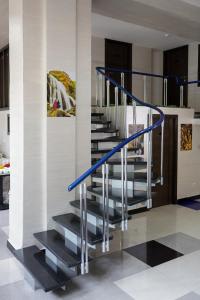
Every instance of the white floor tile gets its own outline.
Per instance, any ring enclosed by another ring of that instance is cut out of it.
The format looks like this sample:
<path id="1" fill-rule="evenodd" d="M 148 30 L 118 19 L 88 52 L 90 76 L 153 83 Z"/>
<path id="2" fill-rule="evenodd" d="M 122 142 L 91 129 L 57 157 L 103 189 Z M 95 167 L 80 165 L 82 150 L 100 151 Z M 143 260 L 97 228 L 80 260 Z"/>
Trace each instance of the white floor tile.
<path id="1" fill-rule="evenodd" d="M 23 269 L 22 268 L 15 258 L 7 258 L 9 259 L 1 260 L 0 263 L 0 286 L 1 286 L 17 282 L 24 279 Z"/>
<path id="2" fill-rule="evenodd" d="M 1 229 L 8 237 L 9 235 L 9 226 L 3 226 L 5 227 L 1 227 Z"/>
<path id="3" fill-rule="evenodd" d="M 186 287 L 191 291 L 193 291 L 195 287 L 199 284 L 200 284 L 200 251 L 196 251 L 196 252 L 186 255 L 176 259 L 155 267 L 155 271 L 156 270 L 160 272 L 164 275 L 173 280 L 178 284 L 180 284 Z"/>
<path id="4" fill-rule="evenodd" d="M 132 276 L 123 279 L 114 283 L 130 296 L 136 300 L 174 300 L 183 296 L 188 293 L 188 289 L 181 285 L 179 285 L 169 278 L 152 268 Z"/>

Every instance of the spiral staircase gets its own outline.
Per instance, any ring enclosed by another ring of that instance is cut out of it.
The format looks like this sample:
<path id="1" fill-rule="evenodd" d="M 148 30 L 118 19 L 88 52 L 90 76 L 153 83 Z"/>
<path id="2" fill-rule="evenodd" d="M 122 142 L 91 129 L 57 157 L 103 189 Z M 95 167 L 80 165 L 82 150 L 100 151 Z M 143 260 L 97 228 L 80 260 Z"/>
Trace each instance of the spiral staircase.
<path id="1" fill-rule="evenodd" d="M 102 68 L 97 68 L 97 87 L 96 106 L 92 108 L 91 121 L 91 127 L 92 167 L 75 180 L 68 188 L 69 192 L 78 187 L 80 198 L 70 202 L 74 212 L 52 217 L 56 229 L 49 230 L 33 234 L 38 244 L 19 250 L 11 249 L 17 258 L 22 262 L 35 286 L 41 288 L 46 292 L 66 287 L 69 280 L 78 275 L 88 274 L 90 260 L 97 259 L 99 255 L 106 255 L 110 250 L 114 236 L 113 231 L 127 231 L 131 217 L 128 211 L 133 211 L 138 204 L 142 204 L 149 210 L 152 206 L 152 199 L 151 192 L 152 186 L 163 184 L 162 167 L 160 177 L 155 179 L 152 173 L 152 132 L 156 127 L 162 126 L 162 137 L 164 130 L 164 114 L 159 108 L 138 99 L 124 88 L 124 78 L 129 71 L 123 70 L 106 70 Z M 132 100 L 133 114 L 133 124 L 136 124 L 136 105 L 142 105 L 148 107 L 148 126 L 128 137 L 126 114 L 127 97 Z M 129 148 L 129 143 L 143 135 L 146 135 L 147 158 L 142 158 L 137 153 L 137 148 Z M 119 125 L 118 108 L 120 93 L 124 110 L 124 129 L 122 133 Z M 111 85 L 115 91 L 114 119 L 111 118 L 110 94 Z M 112 79 L 112 72 L 121 72 L 121 85 Z M 160 115 L 160 119 L 152 124 L 152 117 L 153 111 Z M 161 138 L 161 163 L 163 160 L 163 138 Z"/>

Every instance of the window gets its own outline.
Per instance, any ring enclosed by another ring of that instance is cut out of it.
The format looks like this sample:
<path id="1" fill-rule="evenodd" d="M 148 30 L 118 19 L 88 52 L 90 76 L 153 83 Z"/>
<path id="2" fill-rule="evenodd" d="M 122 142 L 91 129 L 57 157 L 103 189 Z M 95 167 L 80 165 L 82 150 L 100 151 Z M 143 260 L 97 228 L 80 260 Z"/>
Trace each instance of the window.
<path id="1" fill-rule="evenodd" d="M 9 108 L 9 48 L 7 45 L 6 47 L 0 50 L 0 109 L 4 109 Z"/>

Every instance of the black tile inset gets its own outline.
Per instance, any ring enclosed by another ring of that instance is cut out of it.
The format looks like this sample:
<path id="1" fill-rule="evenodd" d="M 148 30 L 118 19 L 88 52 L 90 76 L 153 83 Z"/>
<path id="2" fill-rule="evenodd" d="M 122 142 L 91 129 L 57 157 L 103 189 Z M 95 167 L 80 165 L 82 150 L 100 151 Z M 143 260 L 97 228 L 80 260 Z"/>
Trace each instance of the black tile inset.
<path id="1" fill-rule="evenodd" d="M 171 260 L 177 258 L 181 256 L 183 256 L 183 254 L 176 251 L 168 247 L 153 240 L 145 243 L 141 244 L 125 249 L 126 252 L 147 264 L 148 265 L 152 267 L 153 267 Z"/>

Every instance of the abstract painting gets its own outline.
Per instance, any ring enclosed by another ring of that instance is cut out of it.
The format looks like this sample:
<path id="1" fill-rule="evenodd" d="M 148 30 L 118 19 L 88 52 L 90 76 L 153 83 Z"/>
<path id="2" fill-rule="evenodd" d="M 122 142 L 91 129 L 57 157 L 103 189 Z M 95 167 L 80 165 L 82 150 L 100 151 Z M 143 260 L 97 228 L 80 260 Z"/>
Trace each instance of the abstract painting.
<path id="1" fill-rule="evenodd" d="M 133 150 L 137 155 L 143 155 L 144 153 L 144 135 L 141 135 L 141 136 L 134 140 L 128 144 L 128 148 Z M 138 124 L 132 125 L 134 124 L 129 124 L 129 136 L 131 136 L 136 133 L 144 129 L 144 124 Z"/>
<path id="2" fill-rule="evenodd" d="M 192 150 L 192 124 L 181 124 L 181 151 L 187 151 Z"/>

